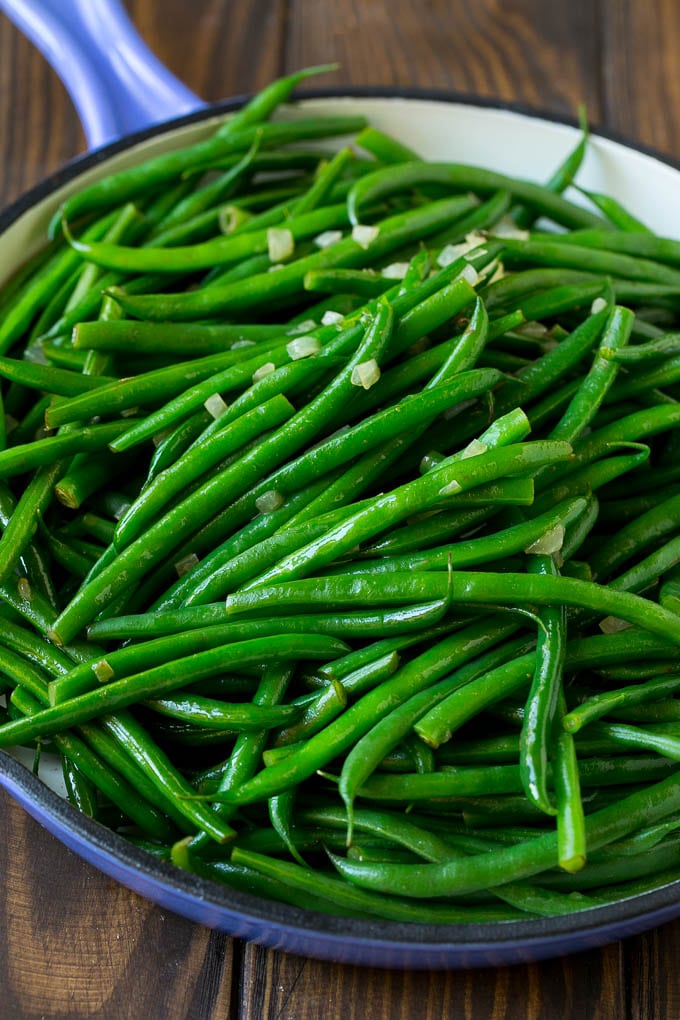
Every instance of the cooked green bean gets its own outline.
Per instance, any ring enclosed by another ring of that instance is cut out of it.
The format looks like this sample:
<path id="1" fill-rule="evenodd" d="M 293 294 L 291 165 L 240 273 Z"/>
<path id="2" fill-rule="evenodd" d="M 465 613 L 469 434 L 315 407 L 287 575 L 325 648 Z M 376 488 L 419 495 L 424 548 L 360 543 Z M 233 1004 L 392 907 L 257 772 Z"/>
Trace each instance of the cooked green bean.
<path id="1" fill-rule="evenodd" d="M 1 745 L 57 752 L 71 802 L 176 867 L 265 896 L 335 914 L 435 923 L 564 915 L 662 884 L 677 857 L 680 743 L 680 533 L 678 526 L 680 243 L 654 234 L 615 199 L 582 188 L 580 164 L 589 146 L 586 128 L 545 185 L 462 164 L 431 163 L 360 119 L 271 114 L 314 69 L 280 79 L 192 144 L 102 178 L 70 196 L 51 221 L 56 240 L 1 292 L 0 597 Z M 568 184 L 582 191 L 594 212 L 561 194 Z"/>

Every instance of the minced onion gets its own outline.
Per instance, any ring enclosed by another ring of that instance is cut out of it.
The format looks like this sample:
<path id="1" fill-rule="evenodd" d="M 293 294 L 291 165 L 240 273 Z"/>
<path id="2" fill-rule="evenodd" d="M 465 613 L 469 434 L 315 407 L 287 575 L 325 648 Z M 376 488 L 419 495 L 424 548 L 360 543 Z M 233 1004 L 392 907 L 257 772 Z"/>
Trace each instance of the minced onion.
<path id="1" fill-rule="evenodd" d="M 375 359 L 370 359 L 355 366 L 352 371 L 350 380 L 352 385 L 363 388 L 367 390 L 377 383 L 381 374 L 379 366 Z"/>

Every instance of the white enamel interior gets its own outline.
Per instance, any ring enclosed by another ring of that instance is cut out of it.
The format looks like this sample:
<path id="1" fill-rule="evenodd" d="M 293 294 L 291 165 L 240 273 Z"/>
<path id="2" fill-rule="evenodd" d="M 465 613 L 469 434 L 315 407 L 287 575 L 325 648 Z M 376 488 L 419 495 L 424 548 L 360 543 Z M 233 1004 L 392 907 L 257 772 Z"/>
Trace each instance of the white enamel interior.
<path id="1" fill-rule="evenodd" d="M 334 97 L 308 100 L 284 111 L 286 117 L 325 113 L 332 114 L 362 113 L 375 126 L 389 133 L 427 158 L 467 162 L 541 182 L 546 180 L 579 139 L 577 128 L 508 110 L 467 105 L 463 103 L 407 98 Z M 595 134 L 577 181 L 585 188 L 613 195 L 659 234 L 680 238 L 680 172 L 662 161 Z M 48 218 L 67 195 L 104 174 L 131 165 L 147 157 L 209 136 L 217 121 L 209 118 L 147 139 L 93 166 L 26 212 L 0 238 L 0 283 L 42 242 Z M 575 191 L 570 197 L 581 200 Z"/>

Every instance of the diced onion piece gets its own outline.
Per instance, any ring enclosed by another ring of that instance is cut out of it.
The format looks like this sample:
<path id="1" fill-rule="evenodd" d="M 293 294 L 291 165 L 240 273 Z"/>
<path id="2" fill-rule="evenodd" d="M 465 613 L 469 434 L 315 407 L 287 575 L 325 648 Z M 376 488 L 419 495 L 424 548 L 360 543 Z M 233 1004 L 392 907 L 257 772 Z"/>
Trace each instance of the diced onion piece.
<path id="1" fill-rule="evenodd" d="M 294 339 L 286 345 L 286 350 L 292 361 L 298 360 L 315 355 L 321 349 L 321 345 L 318 339 L 312 336 L 302 336 Z"/>
<path id="2" fill-rule="evenodd" d="M 479 283 L 480 277 L 475 267 L 471 265 L 467 265 L 462 271 L 458 277 L 464 279 L 473 287 Z"/>
<path id="3" fill-rule="evenodd" d="M 327 230 L 322 232 L 314 238 L 314 244 L 320 248 L 327 248 L 341 240 L 343 236 L 341 230 Z"/>
<path id="4" fill-rule="evenodd" d="M 484 280 L 489 284 L 501 279 L 505 276 L 505 271 L 503 265 L 498 259 L 494 259 L 478 271 L 479 280 Z"/>
<path id="5" fill-rule="evenodd" d="M 199 557 L 194 553 L 190 553 L 178 561 L 174 564 L 178 577 L 182 577 L 199 564 Z"/>
<path id="6" fill-rule="evenodd" d="M 508 239 L 525 240 L 529 240 L 529 231 L 518 227 L 510 217 L 504 217 L 489 231 L 493 236 Z"/>
<path id="7" fill-rule="evenodd" d="M 323 313 L 321 321 L 322 325 L 333 325 L 343 321 L 344 317 L 342 313 L 329 309 Z"/>
<path id="8" fill-rule="evenodd" d="M 400 280 L 404 279 L 409 267 L 409 262 L 396 262 L 388 265 L 381 270 L 381 274 L 384 278 L 391 279 Z"/>
<path id="9" fill-rule="evenodd" d="M 447 244 L 440 251 L 436 258 L 436 263 L 443 268 L 453 263 L 464 254 L 467 249 L 464 244 L 455 245 L 451 244 Z"/>
<path id="10" fill-rule="evenodd" d="M 380 378 L 381 374 L 379 366 L 375 359 L 370 359 L 366 361 L 358 364 L 352 370 L 350 381 L 352 385 L 368 390 L 377 383 Z"/>
<path id="11" fill-rule="evenodd" d="M 504 264 L 499 260 L 495 265 L 493 274 L 489 277 L 488 282 L 490 284 L 496 283 L 504 278 L 506 274 Z"/>
<path id="12" fill-rule="evenodd" d="M 548 333 L 548 329 L 543 323 L 535 321 L 531 321 L 522 324 L 516 328 L 516 332 L 526 337 L 538 339 L 542 338 Z"/>
<path id="13" fill-rule="evenodd" d="M 287 330 L 288 335 L 294 335 L 307 333 L 317 328 L 316 320 L 308 319 L 294 325 Z"/>
<path id="14" fill-rule="evenodd" d="M 481 441 L 475 438 L 466 446 L 460 454 L 460 459 L 465 459 L 477 456 L 487 452 L 488 446 Z"/>
<path id="15" fill-rule="evenodd" d="M 276 370 L 276 365 L 272 362 L 267 362 L 261 366 L 253 373 L 252 382 L 255 383 L 269 374 Z"/>
<path id="16" fill-rule="evenodd" d="M 352 230 L 352 239 L 363 248 L 367 249 L 374 240 L 379 236 L 380 229 L 377 225 L 368 225 L 356 224 Z"/>
<path id="17" fill-rule="evenodd" d="M 217 419 L 223 415 L 228 409 L 228 405 L 218 393 L 214 393 L 204 401 L 204 406 L 211 416 L 215 419 Z"/>
<path id="18" fill-rule="evenodd" d="M 103 659 L 93 663 L 92 668 L 98 682 L 103 683 L 107 683 L 115 674 L 114 670 L 106 659 Z"/>
<path id="19" fill-rule="evenodd" d="M 564 542 L 565 530 L 564 526 L 559 523 L 547 531 L 535 541 L 525 548 L 525 553 L 539 555 L 552 555 L 560 551 Z"/>
<path id="20" fill-rule="evenodd" d="M 458 259 L 477 249 L 485 242 L 486 238 L 480 233 L 472 232 L 467 234 L 464 241 L 456 244 L 448 244 L 443 247 L 436 259 L 437 264 L 443 268 L 449 265 Z M 477 250 L 474 254 L 480 254 Z"/>
<path id="21" fill-rule="evenodd" d="M 238 206 L 232 205 L 227 205 L 220 209 L 218 215 L 218 223 L 221 234 L 229 234 L 233 232 L 242 224 L 252 217 L 246 210 Z"/>
<path id="22" fill-rule="evenodd" d="M 17 591 L 20 598 L 26 602 L 30 602 L 32 598 L 32 591 L 30 583 L 27 578 L 23 577 L 17 581 Z"/>
<path id="23" fill-rule="evenodd" d="M 127 512 L 131 504 L 130 502 L 122 502 L 112 515 L 115 520 L 120 520 Z"/>
<path id="24" fill-rule="evenodd" d="M 448 495 L 452 495 L 456 494 L 461 491 L 462 491 L 462 487 L 459 481 L 455 479 L 453 479 L 439 490 L 439 496 Z"/>
<path id="25" fill-rule="evenodd" d="M 613 616 L 609 616 L 600 621 L 599 626 L 601 631 L 606 634 L 613 634 L 629 628 L 631 624 L 619 618 Z"/>
<path id="26" fill-rule="evenodd" d="M 603 310 L 607 307 L 607 300 L 601 296 L 597 296 L 593 301 L 591 307 L 591 313 L 595 314 Z"/>
<path id="27" fill-rule="evenodd" d="M 284 498 L 282 494 L 275 490 L 268 490 L 260 496 L 256 498 L 255 503 L 258 510 L 262 513 L 270 513 L 282 506 L 284 502 Z"/>
<path id="28" fill-rule="evenodd" d="M 286 228 L 271 227 L 267 231 L 267 236 L 268 254 L 272 263 L 278 263 L 283 262 L 294 254 L 295 246 L 295 240 L 291 231 Z"/>
<path id="29" fill-rule="evenodd" d="M 236 341 L 231 345 L 230 349 L 233 350 L 241 349 L 256 346 L 256 342 L 252 340 L 244 339 Z"/>

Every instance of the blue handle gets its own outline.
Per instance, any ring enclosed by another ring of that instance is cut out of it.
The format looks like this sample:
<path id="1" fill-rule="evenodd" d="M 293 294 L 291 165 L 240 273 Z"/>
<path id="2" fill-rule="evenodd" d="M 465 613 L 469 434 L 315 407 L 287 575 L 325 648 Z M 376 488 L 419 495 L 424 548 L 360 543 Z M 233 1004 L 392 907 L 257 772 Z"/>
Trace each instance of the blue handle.
<path id="1" fill-rule="evenodd" d="M 90 148 L 96 148 L 121 136 L 178 116 L 201 109 L 205 104 L 164 66 L 141 39 L 119 0 L 0 0 L 0 8 L 40 50 L 65 84 L 79 116 Z"/>

